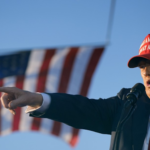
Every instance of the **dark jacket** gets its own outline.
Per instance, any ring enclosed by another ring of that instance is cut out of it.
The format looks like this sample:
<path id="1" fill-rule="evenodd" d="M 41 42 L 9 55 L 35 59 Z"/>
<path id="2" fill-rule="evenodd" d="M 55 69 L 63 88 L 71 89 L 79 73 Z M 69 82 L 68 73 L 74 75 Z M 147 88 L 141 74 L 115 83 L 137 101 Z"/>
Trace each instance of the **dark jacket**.
<path id="1" fill-rule="evenodd" d="M 49 94 L 51 97 L 51 102 L 50 106 L 48 110 L 42 114 L 38 114 L 34 113 L 29 115 L 35 117 L 54 119 L 53 120 L 65 123 L 71 126 L 76 128 L 89 130 L 104 134 L 111 134 L 111 141 L 110 150 L 111 150 L 113 145 L 115 133 L 116 131 L 116 127 L 120 118 L 120 115 L 122 111 L 123 105 L 126 100 L 126 94 L 129 93 L 130 89 L 122 89 L 117 95 L 117 96 L 106 99 L 101 99 L 101 98 L 97 100 L 93 99 L 89 99 L 80 95 L 72 95 L 59 93 Z M 150 114 L 150 106 L 149 99 L 145 93 L 144 93 L 142 97 L 137 101 L 137 108 L 132 116 L 125 124 L 122 132 L 121 133 L 120 141 L 119 150 L 142 150 L 144 140 L 146 136 L 149 116 Z"/>

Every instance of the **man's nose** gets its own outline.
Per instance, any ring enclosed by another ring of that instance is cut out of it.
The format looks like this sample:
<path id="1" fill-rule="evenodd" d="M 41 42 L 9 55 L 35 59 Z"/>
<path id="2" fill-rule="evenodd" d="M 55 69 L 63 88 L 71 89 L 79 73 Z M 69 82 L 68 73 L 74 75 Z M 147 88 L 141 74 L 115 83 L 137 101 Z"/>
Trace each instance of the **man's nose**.
<path id="1" fill-rule="evenodd" d="M 145 70 L 145 74 L 146 76 L 150 76 L 150 66 L 147 66 Z"/>

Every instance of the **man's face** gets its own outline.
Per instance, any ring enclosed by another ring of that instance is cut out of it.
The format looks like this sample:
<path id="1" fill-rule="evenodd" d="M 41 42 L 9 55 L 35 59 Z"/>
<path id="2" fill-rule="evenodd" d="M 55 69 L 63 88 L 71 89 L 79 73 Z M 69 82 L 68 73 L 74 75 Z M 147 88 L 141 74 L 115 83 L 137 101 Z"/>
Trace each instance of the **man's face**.
<path id="1" fill-rule="evenodd" d="M 148 60 L 144 59 L 146 60 L 141 60 L 138 65 L 141 71 L 141 75 L 143 79 L 144 85 L 146 89 L 146 90 L 150 90 L 150 60 Z"/>

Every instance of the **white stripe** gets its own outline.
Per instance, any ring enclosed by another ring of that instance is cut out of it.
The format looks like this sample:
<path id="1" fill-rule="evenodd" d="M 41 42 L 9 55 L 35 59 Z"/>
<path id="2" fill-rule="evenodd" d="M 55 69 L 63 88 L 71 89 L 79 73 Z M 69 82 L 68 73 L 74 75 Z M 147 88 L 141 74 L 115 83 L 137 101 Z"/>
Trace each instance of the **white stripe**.
<path id="1" fill-rule="evenodd" d="M 70 80 L 68 88 L 67 93 L 72 94 L 79 94 L 80 92 L 83 81 L 83 80 L 87 66 L 91 57 L 93 50 L 93 48 L 89 47 L 84 47 L 80 48 L 76 58 L 75 61 L 72 71 Z"/>
<path id="2" fill-rule="evenodd" d="M 72 137 L 72 132 L 73 128 L 72 127 L 62 123 L 60 136 L 67 142 L 69 143 Z"/>
<path id="3" fill-rule="evenodd" d="M 58 90 L 58 88 L 60 80 L 61 74 L 63 67 L 64 61 L 69 51 L 69 49 L 67 48 L 65 49 L 58 49 L 56 52 L 56 53 L 52 59 L 51 64 L 49 66 L 49 70 L 47 79 L 46 84 L 46 92 L 53 93 L 57 92 Z"/>
<path id="4" fill-rule="evenodd" d="M 63 67 L 64 61 L 69 51 L 69 49 L 67 48 L 65 49 L 57 49 L 55 54 L 52 59 L 50 64 L 49 65 L 49 69 L 46 83 L 45 87 L 46 85 L 46 92 L 50 93 L 54 93 L 58 91 L 58 88 L 60 80 L 61 74 Z M 40 131 L 49 133 L 51 132 L 53 127 L 54 121 L 45 119 L 42 119 L 41 122 Z"/>
<path id="5" fill-rule="evenodd" d="M 47 51 L 43 50 L 33 50 L 31 53 L 29 60 L 29 62 L 25 75 L 25 80 L 23 89 L 26 90 L 33 92 L 37 91 L 36 90 L 37 79 L 39 74 L 40 69 L 45 55 L 45 52 Z"/>
<path id="6" fill-rule="evenodd" d="M 42 64 L 45 54 L 46 51 L 44 50 L 34 50 L 33 52 L 32 50 L 30 57 L 29 62 L 25 75 L 25 77 L 23 89 L 28 91 L 35 92 L 36 90 L 37 80 L 40 68 Z M 22 131 L 29 131 L 31 128 L 32 123 L 33 119 L 33 117 L 29 117 L 28 114 L 25 114 L 26 107 L 23 107 L 21 111 L 20 124 L 19 128 L 21 132 Z"/>
<path id="7" fill-rule="evenodd" d="M 1 115 L 2 122 L 1 124 L 1 128 L 2 132 L 1 130 L 1 135 L 6 135 L 12 132 L 12 126 L 13 116 L 8 109 L 7 109 L 3 107 L 2 106 Z M 16 77 L 12 76 L 14 77 L 7 77 L 3 79 L 3 86 L 8 87 L 14 87 L 16 82 Z"/>
<path id="8" fill-rule="evenodd" d="M 81 48 L 80 48 L 75 60 L 75 63 L 74 63 L 71 75 L 70 81 L 68 86 L 67 93 L 72 94 L 79 94 L 80 92 L 83 81 L 83 80 L 87 66 L 91 57 L 93 50 L 93 48 L 89 47 L 83 47 Z M 62 124 L 62 128 L 60 136 L 65 140 L 65 141 L 70 142 L 71 139 L 73 135 L 72 132 L 73 131 L 72 127 L 69 126 L 65 124 Z"/>
<path id="9" fill-rule="evenodd" d="M 39 131 L 41 131 L 43 133 L 49 134 L 53 126 L 54 121 L 49 119 L 48 119 L 45 118 L 41 120 L 41 125 Z"/>

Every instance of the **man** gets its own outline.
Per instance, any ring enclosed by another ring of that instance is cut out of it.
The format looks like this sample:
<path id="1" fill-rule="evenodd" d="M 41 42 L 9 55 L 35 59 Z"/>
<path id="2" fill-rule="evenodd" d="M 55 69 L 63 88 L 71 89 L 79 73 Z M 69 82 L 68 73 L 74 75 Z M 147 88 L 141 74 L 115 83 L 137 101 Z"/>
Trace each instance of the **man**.
<path id="1" fill-rule="evenodd" d="M 1 98 L 1 101 L 4 107 L 9 109 L 11 113 L 15 114 L 15 109 L 18 107 L 28 106 L 26 113 L 29 113 L 31 117 L 35 117 L 48 118 L 65 123 L 76 128 L 86 129 L 89 130 L 105 134 L 111 134 L 111 143 L 110 150 L 112 150 L 117 125 L 122 111 L 123 105 L 126 100 L 126 96 L 130 91 L 130 89 L 122 89 L 116 96 L 106 99 L 100 99 L 96 100 L 87 98 L 79 95 L 72 95 L 60 93 L 33 93 L 28 91 L 24 91 L 14 87 L 1 87 L 0 90 L 1 92 L 5 92 Z M 144 93 L 137 102 L 137 108 L 133 114 L 125 124 L 120 136 L 119 150 L 150 150 L 149 143 L 150 133 L 149 135 L 150 127 L 149 121 L 150 111 L 150 50 L 150 34 L 146 36 L 146 37 L 141 45 L 139 52 L 139 55 L 131 58 L 128 63 L 129 68 L 133 68 L 139 66 L 144 83 L 145 89 Z"/>

